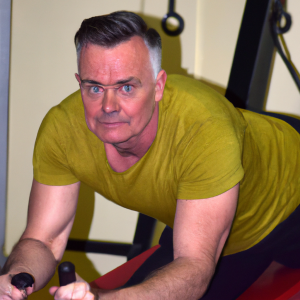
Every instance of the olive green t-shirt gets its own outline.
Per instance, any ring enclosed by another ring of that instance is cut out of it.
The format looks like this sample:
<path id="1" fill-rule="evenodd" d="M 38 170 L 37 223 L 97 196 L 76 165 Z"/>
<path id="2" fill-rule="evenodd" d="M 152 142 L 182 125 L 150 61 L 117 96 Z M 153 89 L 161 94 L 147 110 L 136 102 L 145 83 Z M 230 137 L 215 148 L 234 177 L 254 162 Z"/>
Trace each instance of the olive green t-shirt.
<path id="1" fill-rule="evenodd" d="M 157 135 L 148 152 L 134 165 L 123 173 L 113 172 L 107 160 L 103 143 L 89 130 L 86 124 L 80 90 L 74 93 L 49 111 L 42 123 L 37 136 L 33 159 L 34 177 L 38 182 L 48 185 L 68 185 L 79 181 L 83 182 L 108 199 L 120 205 L 153 217 L 172 227 L 176 208 L 176 199 L 199 199 L 208 198 L 221 194 L 241 181 L 238 207 L 229 238 L 224 249 L 224 255 L 232 254 L 249 248 L 259 242 L 278 224 L 288 217 L 299 204 L 299 135 L 294 129 L 282 121 L 250 112 L 236 109 L 222 96 L 200 82 L 177 75 L 170 75 L 167 81 L 163 98 L 159 103 L 159 118 Z"/>

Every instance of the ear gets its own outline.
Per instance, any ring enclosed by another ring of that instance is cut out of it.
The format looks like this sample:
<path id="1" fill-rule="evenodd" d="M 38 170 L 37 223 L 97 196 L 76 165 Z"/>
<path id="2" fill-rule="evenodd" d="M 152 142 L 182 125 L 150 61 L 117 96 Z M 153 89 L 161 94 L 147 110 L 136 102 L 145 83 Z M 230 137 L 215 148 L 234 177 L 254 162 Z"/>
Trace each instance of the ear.
<path id="1" fill-rule="evenodd" d="M 157 102 L 161 100 L 163 96 L 163 93 L 165 85 L 167 79 L 167 75 L 165 71 L 163 70 L 161 70 L 158 74 L 156 79 L 155 94 L 155 101 Z"/>
<path id="2" fill-rule="evenodd" d="M 81 80 L 79 74 L 75 73 L 75 76 L 80 86 L 81 83 Z"/>

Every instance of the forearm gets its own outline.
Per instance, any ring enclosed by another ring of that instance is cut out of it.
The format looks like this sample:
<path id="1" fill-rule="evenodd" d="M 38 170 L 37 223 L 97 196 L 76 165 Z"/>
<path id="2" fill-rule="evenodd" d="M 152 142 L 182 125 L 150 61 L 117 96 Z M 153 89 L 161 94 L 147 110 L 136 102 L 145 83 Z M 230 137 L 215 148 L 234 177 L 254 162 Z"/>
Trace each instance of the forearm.
<path id="1" fill-rule="evenodd" d="M 168 299 L 177 300 L 190 299 L 188 300 L 198 299 L 204 294 L 207 288 L 214 271 L 214 264 L 207 261 L 199 261 L 199 259 L 183 258 L 178 258 L 168 265 L 152 274 L 147 280 L 140 284 L 132 287 L 112 292 L 106 293 L 99 292 L 100 299 L 114 300 L 123 299 L 130 299 L 132 300 L 137 299 L 141 300 L 148 299 Z"/>
<path id="2" fill-rule="evenodd" d="M 1 274 L 15 274 L 23 272 L 26 272 L 34 276 L 35 279 L 34 290 L 38 290 L 45 286 L 54 274 L 57 263 L 50 249 L 44 244 L 40 241 L 32 239 L 23 239 L 15 246 L 12 252 L 2 270 Z"/>

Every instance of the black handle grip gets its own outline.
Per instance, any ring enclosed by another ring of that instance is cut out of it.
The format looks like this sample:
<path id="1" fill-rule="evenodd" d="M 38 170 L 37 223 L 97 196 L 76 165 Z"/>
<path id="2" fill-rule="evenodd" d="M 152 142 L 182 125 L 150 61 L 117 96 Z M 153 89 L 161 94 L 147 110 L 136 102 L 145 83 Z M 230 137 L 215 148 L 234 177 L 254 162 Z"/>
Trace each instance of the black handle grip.
<path id="1" fill-rule="evenodd" d="M 64 262 L 59 265 L 58 270 L 59 280 L 60 286 L 64 286 L 76 281 L 75 270 L 75 265 L 70 262 Z"/>
<path id="2" fill-rule="evenodd" d="M 32 286 L 34 282 L 34 278 L 30 274 L 26 273 L 20 273 L 18 274 L 17 274 L 12 277 L 11 284 L 18 288 L 20 290 L 26 290 L 24 289 L 28 287 L 32 287 Z"/>

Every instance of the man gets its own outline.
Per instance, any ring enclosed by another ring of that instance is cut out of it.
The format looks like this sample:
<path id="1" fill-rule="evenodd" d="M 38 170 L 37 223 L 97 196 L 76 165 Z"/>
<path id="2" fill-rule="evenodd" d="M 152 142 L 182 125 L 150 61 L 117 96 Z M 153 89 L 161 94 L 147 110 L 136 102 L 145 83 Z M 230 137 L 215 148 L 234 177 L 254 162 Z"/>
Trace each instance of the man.
<path id="1" fill-rule="evenodd" d="M 48 112 L 40 128 L 36 141 L 34 157 L 34 178 L 30 197 L 27 227 L 4 267 L 0 282 L 2 299 L 23 299 L 21 293 L 10 284 L 11 276 L 21 272 L 30 273 L 35 280 L 34 286 L 26 289 L 28 294 L 43 287 L 51 277 L 63 254 L 74 219 L 80 182 L 85 182 L 107 198 L 121 205 L 155 217 L 173 228 L 174 260 L 135 285 L 115 291 L 90 291 L 88 284 L 82 281 L 61 288 L 53 287 L 49 291 L 57 299 L 197 299 L 234 299 L 250 285 L 274 259 L 286 263 L 287 252 L 291 265 L 299 267 L 297 236 L 299 229 L 286 238 L 281 234 L 287 227 L 290 233 L 296 228 L 299 200 L 299 133 L 282 121 L 235 109 L 228 101 L 199 82 L 179 76 L 168 76 L 160 67 L 161 49 L 160 38 L 156 31 L 147 27 L 139 16 L 126 12 L 117 12 L 106 16 L 95 17 L 84 21 L 75 37 L 78 59 L 78 72 L 76 76 L 80 89 Z"/>

